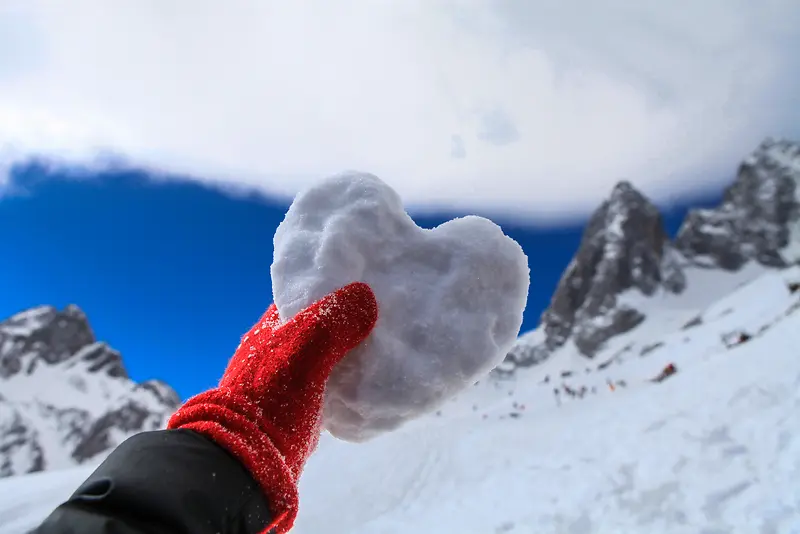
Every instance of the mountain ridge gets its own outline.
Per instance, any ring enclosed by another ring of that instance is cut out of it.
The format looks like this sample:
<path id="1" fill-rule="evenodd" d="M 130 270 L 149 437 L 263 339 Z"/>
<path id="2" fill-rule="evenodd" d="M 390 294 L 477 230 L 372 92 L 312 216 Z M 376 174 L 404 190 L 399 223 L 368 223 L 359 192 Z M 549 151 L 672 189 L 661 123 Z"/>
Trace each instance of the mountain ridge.
<path id="1" fill-rule="evenodd" d="M 519 367 L 528 367 L 539 364 L 568 342 L 572 342 L 580 354 L 590 358 L 611 338 L 632 330 L 647 318 L 643 312 L 628 304 L 618 302 L 620 295 L 633 288 L 647 297 L 659 290 L 676 295 L 686 289 L 686 268 L 714 268 L 731 272 L 739 271 L 749 260 L 768 267 L 785 267 L 800 260 L 800 144 L 784 139 L 767 138 L 739 164 L 732 183 L 725 189 L 721 203 L 715 209 L 690 209 L 673 240 L 667 235 L 660 210 L 628 181 L 620 181 L 590 217 L 575 255 L 563 273 L 549 305 L 542 313 L 539 326 L 513 347 L 496 374 L 505 375 Z"/>
<path id="2" fill-rule="evenodd" d="M 161 427 L 180 402 L 177 393 L 166 383 L 154 379 L 138 383 L 130 379 L 120 353 L 97 339 L 83 311 L 72 303 L 60 311 L 51 306 L 38 306 L 15 314 L 0 323 L 0 477 L 67 467 L 93 461 L 133 433 Z"/>

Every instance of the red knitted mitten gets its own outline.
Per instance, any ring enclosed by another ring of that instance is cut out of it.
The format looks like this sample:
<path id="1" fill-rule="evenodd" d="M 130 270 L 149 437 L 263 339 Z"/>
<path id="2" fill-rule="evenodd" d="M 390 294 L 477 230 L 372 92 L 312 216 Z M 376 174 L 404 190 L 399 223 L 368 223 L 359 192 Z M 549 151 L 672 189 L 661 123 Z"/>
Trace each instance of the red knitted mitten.
<path id="1" fill-rule="evenodd" d="M 190 429 L 206 436 L 225 448 L 238 458 L 260 484 L 270 503 L 275 520 L 265 531 L 275 528 L 281 534 L 292 528 L 298 509 L 297 482 L 306 461 L 315 448 L 320 437 L 323 396 L 326 382 L 335 364 L 369 335 L 378 318 L 377 300 L 367 284 L 355 282 L 330 294 L 301 312 L 286 324 L 280 326 L 277 308 L 273 304 L 245 336 L 234 354 L 218 387 L 189 399 L 170 419 L 168 428 Z"/>

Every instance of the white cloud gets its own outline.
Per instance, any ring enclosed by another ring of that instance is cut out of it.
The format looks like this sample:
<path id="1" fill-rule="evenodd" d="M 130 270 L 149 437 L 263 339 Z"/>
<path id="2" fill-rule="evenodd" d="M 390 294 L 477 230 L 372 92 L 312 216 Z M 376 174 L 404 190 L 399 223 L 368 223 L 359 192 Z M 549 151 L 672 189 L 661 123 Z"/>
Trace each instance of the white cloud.
<path id="1" fill-rule="evenodd" d="M 63 160 L 86 161 L 98 149 L 116 150 L 131 160 L 157 169 L 257 187 L 270 193 L 291 194 L 318 177 L 346 169 L 368 170 L 389 181 L 409 202 L 509 209 L 531 216 L 592 207 L 619 178 L 628 178 L 658 199 L 704 185 L 731 172 L 740 158 L 766 135 L 800 134 L 800 11 L 795 0 L 635 0 L 306 0 L 291 2 L 276 0 L 195 0 L 189 4 L 159 0 L 6 0 L 0 8 L 0 51 L 0 86 L 0 148 L 16 157 L 34 153 L 51 154 Z"/>

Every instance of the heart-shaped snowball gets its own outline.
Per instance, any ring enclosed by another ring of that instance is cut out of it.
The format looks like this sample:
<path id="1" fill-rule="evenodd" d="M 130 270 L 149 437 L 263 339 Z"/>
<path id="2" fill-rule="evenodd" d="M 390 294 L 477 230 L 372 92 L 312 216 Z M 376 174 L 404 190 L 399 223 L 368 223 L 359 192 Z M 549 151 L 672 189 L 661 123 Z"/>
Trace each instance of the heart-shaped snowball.
<path id="1" fill-rule="evenodd" d="M 441 405 L 447 399 L 472 384 L 502 361 L 519 333 L 529 285 L 529 267 L 522 248 L 489 219 L 473 216 L 452 220 L 430 230 L 418 227 L 405 211 L 398 193 L 373 175 L 352 173 L 332 177 L 298 195 L 274 235 L 274 259 L 271 268 L 274 301 L 283 322 L 328 293 L 357 280 L 371 285 L 379 304 L 379 319 L 370 337 L 338 363 L 326 387 L 323 421 L 326 428 L 339 439 L 359 442 L 390 430 Z"/>

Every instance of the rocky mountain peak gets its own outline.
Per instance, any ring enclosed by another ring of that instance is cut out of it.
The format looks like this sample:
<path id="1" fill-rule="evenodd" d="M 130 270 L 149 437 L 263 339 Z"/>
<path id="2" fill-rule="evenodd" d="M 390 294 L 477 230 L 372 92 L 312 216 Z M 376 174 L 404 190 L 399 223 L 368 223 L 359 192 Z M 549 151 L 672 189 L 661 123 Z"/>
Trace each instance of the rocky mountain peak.
<path id="1" fill-rule="evenodd" d="M 0 477 L 68 466 L 94 460 L 133 433 L 163 427 L 167 418 L 179 405 L 180 399 L 173 389 L 161 381 L 151 380 L 138 384 L 129 379 L 119 352 L 96 339 L 84 312 L 76 306 L 70 305 L 59 311 L 51 306 L 41 306 L 24 311 L 0 322 Z"/>
<path id="2" fill-rule="evenodd" d="M 650 204 L 646 197 L 627 180 L 622 180 L 613 187 L 608 199 L 610 203 L 619 202 L 626 204 L 643 206 L 646 204 Z"/>
<path id="3" fill-rule="evenodd" d="M 797 258 L 787 258 L 784 250 L 793 241 L 792 236 L 797 233 L 797 223 L 800 216 L 798 201 L 798 181 L 800 177 L 800 144 L 785 140 L 767 139 L 739 165 L 734 182 L 725 190 L 721 204 L 713 209 L 691 210 L 675 239 L 676 247 L 696 264 L 736 271 L 751 259 L 768 266 L 781 267 Z"/>
<path id="4" fill-rule="evenodd" d="M 39 365 L 53 365 L 72 360 L 72 364 L 83 364 L 89 373 L 101 372 L 113 377 L 128 377 L 120 354 L 104 343 L 97 342 L 84 312 L 77 305 L 70 304 L 60 311 L 51 306 L 41 306 L 18 313 L 0 323 L 0 378 L 8 378 L 18 373 L 33 374 Z"/>
<path id="5" fill-rule="evenodd" d="M 553 349 L 572 339 L 584 355 L 591 356 L 609 337 L 628 330 L 640 323 L 643 317 L 638 311 L 618 304 L 618 296 L 628 289 L 636 289 L 649 296 L 660 288 L 673 292 L 681 292 L 686 282 L 676 260 L 657 207 L 629 182 L 620 182 L 613 189 L 610 195 L 591 216 L 585 230 L 577 253 L 560 280 L 549 307 L 541 317 L 548 348 Z"/>
<path id="6" fill-rule="evenodd" d="M 80 349 L 95 342 L 95 338 L 83 312 L 77 306 L 69 305 L 62 312 L 51 306 L 41 306 L 18 313 L 0 323 L 0 377 L 7 378 L 21 372 L 32 373 L 39 364 L 57 364 L 69 358 Z"/>
<path id="7" fill-rule="evenodd" d="M 800 260 L 800 143 L 781 139 L 766 139 L 739 165 L 734 181 L 725 191 L 721 204 L 717 208 L 691 210 L 682 225 L 674 242 L 668 240 L 657 208 L 629 182 L 620 182 L 590 218 L 577 253 L 562 276 L 549 306 L 542 316 L 540 327 L 522 337 L 509 354 L 500 373 L 513 372 L 514 368 L 534 365 L 548 358 L 553 351 L 571 339 L 581 353 L 590 357 L 607 339 L 631 329 L 644 320 L 644 314 L 619 298 L 626 290 L 635 289 L 645 295 L 651 295 L 659 289 L 674 293 L 681 293 L 686 286 L 685 266 L 737 270 L 750 260 L 769 266 L 783 266 Z"/>

